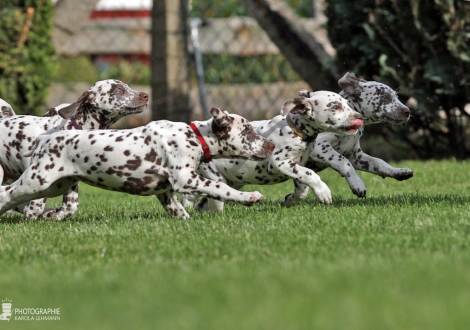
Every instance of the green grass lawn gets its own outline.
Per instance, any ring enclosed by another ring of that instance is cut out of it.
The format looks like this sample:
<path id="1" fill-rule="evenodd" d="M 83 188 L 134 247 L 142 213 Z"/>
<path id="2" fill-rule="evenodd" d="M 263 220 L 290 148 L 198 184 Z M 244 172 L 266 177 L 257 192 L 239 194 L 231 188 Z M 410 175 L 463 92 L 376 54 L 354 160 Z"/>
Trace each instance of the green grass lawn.
<path id="1" fill-rule="evenodd" d="M 368 189 L 366 199 L 358 199 L 351 193 L 345 180 L 330 169 L 319 174 L 333 192 L 334 203 L 330 206 L 319 205 L 312 193 L 298 206 L 289 209 L 281 208 L 278 203 L 293 187 L 292 182 L 274 186 L 248 187 L 265 193 L 265 201 L 251 207 L 229 204 L 223 214 L 201 214 L 191 211 L 191 221 L 175 220 L 166 215 L 156 199 L 109 192 L 82 185 L 80 193 L 80 208 L 75 216 L 65 221 L 21 221 L 20 215 L 3 215 L 0 224 L 0 300 L 11 299 L 13 308 L 60 308 L 60 321 L 17 321 L 0 321 L 0 329 L 466 329 L 470 323 L 470 162 L 444 162 L 404 162 L 396 165 L 412 168 L 416 173 L 412 179 L 402 182 L 360 173 Z"/>

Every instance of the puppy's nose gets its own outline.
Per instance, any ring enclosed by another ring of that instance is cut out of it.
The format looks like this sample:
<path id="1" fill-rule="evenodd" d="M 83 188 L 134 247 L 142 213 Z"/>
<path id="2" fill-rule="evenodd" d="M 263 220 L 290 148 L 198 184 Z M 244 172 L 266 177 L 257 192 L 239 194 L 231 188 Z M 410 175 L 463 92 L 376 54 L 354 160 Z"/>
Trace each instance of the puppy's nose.
<path id="1" fill-rule="evenodd" d="M 408 107 L 404 107 L 403 109 L 402 107 L 402 112 L 403 114 L 408 116 L 409 114 L 410 116 L 410 109 Z"/>
<path id="2" fill-rule="evenodd" d="M 149 97 L 149 95 L 147 93 L 141 92 L 139 94 L 140 97 L 148 101 Z"/>

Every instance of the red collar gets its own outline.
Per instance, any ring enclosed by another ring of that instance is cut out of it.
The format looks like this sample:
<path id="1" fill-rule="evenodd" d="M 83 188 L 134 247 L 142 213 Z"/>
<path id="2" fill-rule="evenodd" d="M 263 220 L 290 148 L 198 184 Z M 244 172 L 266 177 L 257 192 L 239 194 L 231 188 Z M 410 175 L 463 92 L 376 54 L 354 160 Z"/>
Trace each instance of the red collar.
<path id="1" fill-rule="evenodd" d="M 208 163 L 209 162 L 212 160 L 212 157 L 208 146 L 206 142 L 202 136 L 198 129 L 194 123 L 190 123 L 189 125 L 196 135 L 196 136 L 201 144 L 204 152 L 204 158 L 205 156 L 204 162 Z"/>

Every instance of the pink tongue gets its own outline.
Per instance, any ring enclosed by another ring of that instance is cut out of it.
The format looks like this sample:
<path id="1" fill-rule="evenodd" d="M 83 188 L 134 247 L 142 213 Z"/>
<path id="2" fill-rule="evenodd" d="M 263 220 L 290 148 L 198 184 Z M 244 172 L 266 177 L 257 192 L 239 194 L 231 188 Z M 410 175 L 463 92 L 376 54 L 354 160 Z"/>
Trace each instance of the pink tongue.
<path id="1" fill-rule="evenodd" d="M 353 129 L 357 129 L 363 126 L 363 121 L 360 119 L 356 119 L 351 123 L 350 128 Z"/>

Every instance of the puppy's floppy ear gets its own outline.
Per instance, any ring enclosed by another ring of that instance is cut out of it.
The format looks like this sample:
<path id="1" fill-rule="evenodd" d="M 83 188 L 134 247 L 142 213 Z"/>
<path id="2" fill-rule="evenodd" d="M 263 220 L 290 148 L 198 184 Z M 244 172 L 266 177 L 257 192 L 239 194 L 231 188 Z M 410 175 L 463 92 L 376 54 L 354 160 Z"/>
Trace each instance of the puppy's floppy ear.
<path id="1" fill-rule="evenodd" d="M 85 91 L 79 98 L 77 101 L 59 110 L 58 113 L 62 118 L 67 119 L 71 117 L 84 103 L 94 98 L 94 94 L 90 91 Z"/>
<path id="2" fill-rule="evenodd" d="M 310 97 L 310 95 L 314 92 L 304 89 L 303 89 L 299 91 L 299 96 L 308 97 L 306 98 Z"/>
<path id="3" fill-rule="evenodd" d="M 313 110 L 312 104 L 304 97 L 298 97 L 290 99 L 289 100 L 285 102 L 281 110 L 281 115 L 288 115 L 286 114 L 291 113 L 296 114 L 294 113 L 302 114 L 310 110 Z"/>
<path id="4" fill-rule="evenodd" d="M 228 113 L 223 111 L 218 108 L 213 107 L 209 110 L 214 120 L 213 121 L 217 126 L 222 127 L 226 127 L 235 120 L 231 117 L 230 117 Z"/>
<path id="5" fill-rule="evenodd" d="M 357 78 L 354 74 L 347 72 L 338 82 L 339 86 L 343 89 L 343 91 L 350 95 L 357 95 L 361 93 L 363 89 L 360 85 L 359 83 L 361 82 L 365 82 L 367 81 Z"/>

